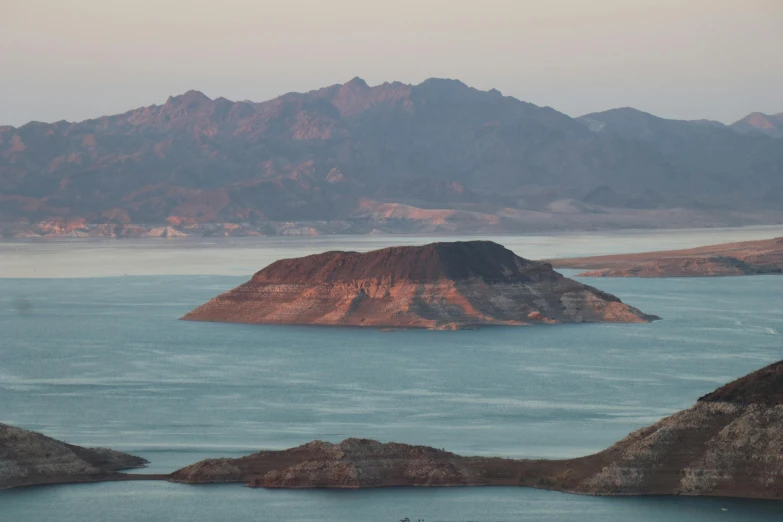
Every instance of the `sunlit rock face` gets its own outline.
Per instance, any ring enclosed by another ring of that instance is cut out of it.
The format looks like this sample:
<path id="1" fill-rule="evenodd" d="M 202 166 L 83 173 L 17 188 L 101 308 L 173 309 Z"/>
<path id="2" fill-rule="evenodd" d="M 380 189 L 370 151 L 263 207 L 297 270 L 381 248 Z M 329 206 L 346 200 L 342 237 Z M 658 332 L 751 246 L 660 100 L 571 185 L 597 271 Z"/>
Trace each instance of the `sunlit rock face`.
<path id="1" fill-rule="evenodd" d="M 182 319 L 191 320 L 268 324 L 295 324 L 446 329 L 456 329 L 487 325 L 515 325 L 566 322 L 647 322 L 655 318 L 621 302 L 617 297 L 569 279 L 554 271 L 550 264 L 525 260 L 497 243 L 486 241 L 468 241 L 388 248 L 365 253 L 349 252 L 329 252 L 300 258 L 277 261 L 254 275 L 250 281 L 213 299 L 185 315 Z"/>

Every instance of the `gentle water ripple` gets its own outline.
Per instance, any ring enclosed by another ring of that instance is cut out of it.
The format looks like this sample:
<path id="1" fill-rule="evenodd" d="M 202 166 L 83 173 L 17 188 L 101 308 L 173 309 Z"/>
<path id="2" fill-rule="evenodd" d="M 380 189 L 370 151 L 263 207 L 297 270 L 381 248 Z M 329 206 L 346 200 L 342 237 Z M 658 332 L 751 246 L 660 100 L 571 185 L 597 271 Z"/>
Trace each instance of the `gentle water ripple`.
<path id="1" fill-rule="evenodd" d="M 782 357 L 783 310 L 780 306 L 783 277 L 648 280 L 605 279 L 589 281 L 645 311 L 663 316 L 663 322 L 634 325 L 565 325 L 452 332 L 400 331 L 177 322 L 190 308 L 246 279 L 238 276 L 194 275 L 49 279 L 0 279 L 0 420 L 79 444 L 107 446 L 137 453 L 152 461 L 150 472 L 167 472 L 206 457 L 236 456 L 260 449 L 281 449 L 317 438 L 333 441 L 354 436 L 432 445 L 467 454 L 563 458 L 599 451 L 634 430 L 693 403 L 702 393 Z M 601 499 L 518 489 L 412 490 L 341 492 L 252 491 L 237 486 L 203 488 L 151 483 L 119 483 L 24 489 L 0 493 L 0 520 L 243 520 L 261 518 L 272 520 L 396 521 L 406 516 L 434 521 L 577 520 L 779 520 L 781 504 L 707 499 Z"/>

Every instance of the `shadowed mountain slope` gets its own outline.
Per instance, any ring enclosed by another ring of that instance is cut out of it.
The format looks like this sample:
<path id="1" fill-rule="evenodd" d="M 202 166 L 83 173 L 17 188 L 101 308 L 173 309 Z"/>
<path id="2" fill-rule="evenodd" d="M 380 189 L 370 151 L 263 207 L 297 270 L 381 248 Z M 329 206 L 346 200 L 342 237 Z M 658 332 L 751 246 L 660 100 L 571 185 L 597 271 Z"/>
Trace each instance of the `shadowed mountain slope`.
<path id="1" fill-rule="evenodd" d="M 430 79 L 418 85 L 387 83 L 371 87 L 358 77 L 348 82 L 305 93 L 291 93 L 263 103 L 210 98 L 195 90 L 168 99 L 165 103 L 81 122 L 30 123 L 17 128 L 0 126 L 0 224 L 61 220 L 69 224 L 43 227 L 54 234 L 81 228 L 73 222 L 124 225 L 140 223 L 183 227 L 195 224 L 344 221 L 348 231 L 369 231 L 378 224 L 404 230 L 422 222 L 455 230 L 506 229 L 538 227 L 572 228 L 581 222 L 567 218 L 574 206 L 557 201 L 579 199 L 604 185 L 633 199 L 638 194 L 656 190 L 657 202 L 625 205 L 631 209 L 680 208 L 701 211 L 718 201 L 727 208 L 757 211 L 749 202 L 761 198 L 777 210 L 776 198 L 759 192 L 780 179 L 783 155 L 776 141 L 762 134 L 741 134 L 713 123 L 674 122 L 622 109 L 574 119 L 547 107 L 539 107 L 493 91 L 475 90 L 456 80 Z M 591 211 L 593 227 L 677 225 L 681 220 L 697 221 L 693 214 L 679 218 L 658 214 L 604 215 Z M 398 217 L 383 216 L 384 204 L 404 204 L 410 208 Z M 723 213 L 722 224 L 738 224 L 751 218 Z M 131 232 L 99 229 L 99 234 Z M 770 219 L 756 215 L 751 221 Z"/>
<path id="2" fill-rule="evenodd" d="M 698 193 L 726 194 L 736 192 L 757 200 L 763 197 L 767 188 L 779 185 L 783 170 L 783 141 L 758 133 L 743 134 L 718 122 L 703 120 L 692 121 L 663 119 L 631 108 L 621 108 L 583 116 L 579 118 L 592 130 L 601 134 L 609 133 L 647 144 L 663 155 L 668 163 L 688 176 L 683 181 L 686 191 L 679 194 Z M 666 185 L 658 185 L 666 192 L 671 192 Z"/>

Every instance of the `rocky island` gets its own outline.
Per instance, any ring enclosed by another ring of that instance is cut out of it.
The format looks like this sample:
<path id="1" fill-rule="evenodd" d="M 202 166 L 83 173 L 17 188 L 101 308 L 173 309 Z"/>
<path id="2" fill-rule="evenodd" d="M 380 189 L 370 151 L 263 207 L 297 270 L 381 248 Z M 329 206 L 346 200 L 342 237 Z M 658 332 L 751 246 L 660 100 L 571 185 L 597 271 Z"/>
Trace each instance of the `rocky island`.
<path id="1" fill-rule="evenodd" d="M 208 459 L 182 469 L 169 476 L 171 481 L 189 483 L 214 483 L 237 482 L 254 487 L 277 488 L 355 488 L 393 486 L 458 486 L 481 485 L 526 486 L 592 495 L 696 495 L 778 499 L 783 498 L 783 361 L 779 361 L 722 387 L 700 398 L 694 406 L 632 433 L 609 448 L 594 455 L 568 460 L 520 460 L 480 457 L 464 457 L 435 448 L 350 438 L 338 444 L 316 441 L 285 451 L 264 451 L 236 459 Z"/>
<path id="2" fill-rule="evenodd" d="M 65 443 L 38 433 L 0 423 L 0 489 L 4 489 L 22 486 L 82 482 L 92 482 L 133 478 L 151 478 L 145 475 L 135 476 L 118 473 L 119 470 L 145 467 L 147 463 L 146 459 L 104 448 L 85 448 Z"/>
<path id="3" fill-rule="evenodd" d="M 551 260 L 552 265 L 558 268 L 574 268 L 588 270 L 578 275 L 587 277 L 690 277 L 777 274 L 783 273 L 783 237 L 766 240 L 728 243 L 681 250 L 638 253 Z"/>
<path id="4" fill-rule="evenodd" d="M 658 318 L 621 302 L 617 297 L 565 277 L 553 270 L 550 264 L 523 259 L 501 245 L 490 241 L 466 241 L 386 248 L 365 253 L 332 251 L 300 258 L 277 261 L 255 274 L 250 281 L 214 298 L 184 316 L 185 320 L 267 324 L 331 325 L 403 328 L 454 329 L 488 325 L 518 325 L 566 322 L 647 322 Z"/>

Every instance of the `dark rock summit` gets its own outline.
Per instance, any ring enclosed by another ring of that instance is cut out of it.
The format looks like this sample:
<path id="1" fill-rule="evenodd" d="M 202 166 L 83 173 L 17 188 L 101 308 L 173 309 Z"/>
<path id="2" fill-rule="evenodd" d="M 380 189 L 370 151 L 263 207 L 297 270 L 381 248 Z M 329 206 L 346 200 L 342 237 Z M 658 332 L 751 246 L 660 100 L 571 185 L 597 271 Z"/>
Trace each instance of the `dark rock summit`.
<path id="1" fill-rule="evenodd" d="M 279 324 L 303 324 L 450 329 L 484 325 L 514 325 L 562 322 L 646 322 L 655 318 L 621 302 L 617 297 L 569 279 L 554 271 L 549 264 L 526 260 L 500 245 L 489 241 L 469 241 L 388 248 L 365 253 L 349 252 L 328 252 L 302 258 L 281 260 L 256 273 L 250 281 L 213 299 L 184 316 L 186 320 Z"/>
<path id="2" fill-rule="evenodd" d="M 700 402 L 722 402 L 742 405 L 759 404 L 771 407 L 783 405 L 783 361 L 779 361 L 753 373 L 731 382 L 712 392 L 700 398 Z"/>
<path id="3" fill-rule="evenodd" d="M 285 259 L 273 263 L 255 275 L 253 281 L 283 283 L 306 283 L 310 282 L 349 283 L 357 280 L 378 279 L 388 279 L 392 281 L 429 282 L 441 280 L 462 281 L 480 278 L 486 282 L 537 281 L 543 278 L 556 279 L 559 275 L 544 264 L 518 257 L 511 251 L 492 241 L 461 241 L 436 243 L 420 246 L 407 246 L 391 247 L 365 253 L 333 251 L 297 259 Z"/>

